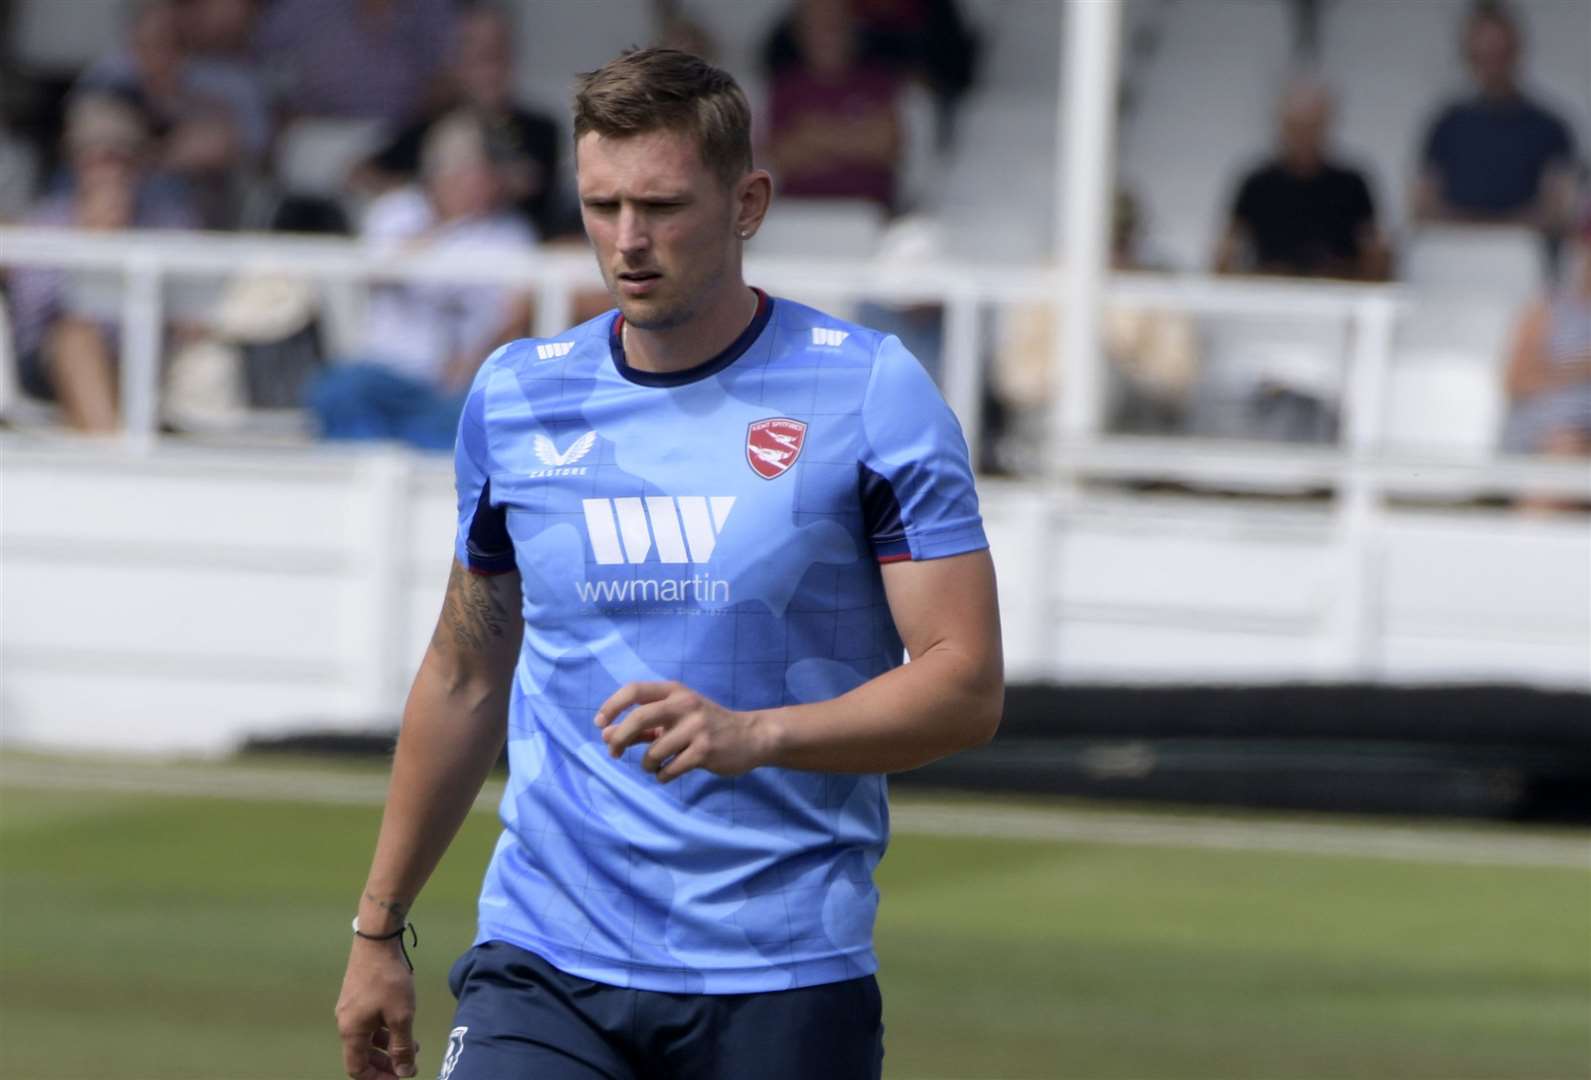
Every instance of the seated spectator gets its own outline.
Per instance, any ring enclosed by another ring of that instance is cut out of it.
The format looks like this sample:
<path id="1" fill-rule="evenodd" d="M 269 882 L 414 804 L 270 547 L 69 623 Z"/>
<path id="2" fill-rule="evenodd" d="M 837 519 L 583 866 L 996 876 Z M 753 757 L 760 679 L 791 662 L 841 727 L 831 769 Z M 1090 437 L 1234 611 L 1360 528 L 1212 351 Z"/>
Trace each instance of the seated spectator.
<path id="1" fill-rule="evenodd" d="M 20 383 L 31 395 L 58 400 L 67 425 L 81 432 L 109 433 L 118 427 L 117 366 L 119 287 L 102 274 L 20 267 L 12 271 L 10 279 Z M 197 220 L 189 207 L 175 198 L 172 189 L 149 182 L 144 169 L 148 136 L 146 118 L 124 100 L 110 96 L 85 93 L 69 105 L 64 141 L 71 169 L 64 189 L 47 196 L 27 216 L 24 223 L 109 231 L 134 227 L 193 227 Z"/>
<path id="2" fill-rule="evenodd" d="M 261 161 L 270 138 L 269 109 L 262 85 L 247 70 L 193 57 L 182 41 L 179 5 L 171 0 L 148 0 L 134 9 L 126 44 L 95 62 L 80 78 L 78 87 L 136 97 L 153 121 L 158 144 L 154 149 L 153 166 L 190 184 L 206 225 L 223 228 L 236 223 L 243 171 Z M 191 5 L 212 0 L 188 0 Z"/>
<path id="3" fill-rule="evenodd" d="M 1422 151 L 1422 167 L 1413 198 L 1418 219 L 1525 224 L 1558 233 L 1572 218 L 1574 144 L 1569 128 L 1558 116 L 1523 93 L 1516 79 L 1523 39 L 1518 25 L 1501 3 L 1478 3 L 1466 23 L 1463 39 L 1464 54 L 1476 85 L 1476 96 L 1446 105 L 1427 130 Z"/>
<path id="4" fill-rule="evenodd" d="M 941 149 L 949 146 L 956 105 L 973 83 L 979 54 L 979 41 L 966 24 L 954 0 L 850 0 L 859 27 L 858 63 L 868 67 L 888 67 L 901 75 L 919 79 L 935 97 L 938 114 L 938 142 Z M 795 13 L 785 16 L 776 26 L 763 47 L 763 65 L 771 75 L 788 66 L 800 66 L 802 54 L 798 41 Z"/>
<path id="5" fill-rule="evenodd" d="M 386 146 L 355 171 L 354 185 L 377 193 L 414 180 L 419 168 L 420 149 L 427 135 L 441 118 L 457 108 L 470 108 L 486 130 L 490 155 L 499 167 L 507 198 L 544 238 L 577 227 L 564 219 L 572 215 L 560 205 L 558 184 L 561 137 L 556 121 L 513 103 L 514 64 L 512 28 L 502 11 L 481 6 L 462 13 L 455 22 L 449 66 L 443 77 L 446 105 L 406 127 Z"/>
<path id="6" fill-rule="evenodd" d="M 1377 226 L 1374 202 L 1363 174 L 1330 158 L 1328 138 L 1333 103 L 1323 85 L 1299 80 L 1285 91 L 1279 111 L 1277 155 L 1248 174 L 1240 184 L 1214 261 L 1216 271 L 1378 280 L 1387 276 L 1387 249 Z"/>
<path id="7" fill-rule="evenodd" d="M 848 0 L 799 0 L 794 16 L 794 37 L 799 60 L 775 71 L 771 81 L 767 153 L 781 193 L 788 196 L 866 198 L 892 208 L 895 202 L 897 175 L 902 155 L 902 129 L 899 111 L 900 78 L 889 68 L 860 62 L 860 30 Z"/>
<path id="8" fill-rule="evenodd" d="M 442 53 L 437 44 L 446 40 L 454 6 L 450 0 L 273 0 L 262 19 L 257 39 L 258 51 L 291 114 L 383 121 L 396 125 L 408 122 L 425 108 Z"/>
<path id="9" fill-rule="evenodd" d="M 502 286 L 417 282 L 376 285 L 372 288 L 359 352 L 352 360 L 331 366 L 310 389 L 309 400 L 325 437 L 333 439 L 395 439 L 423 449 L 450 449 L 466 392 L 479 365 L 496 346 L 526 332 L 530 316 L 528 299 Z M 486 132 L 470 112 L 454 114 L 433 127 L 420 156 L 424 188 L 404 188 L 379 197 L 369 206 L 362 233 L 369 246 L 378 251 L 514 252 L 530 249 L 535 241 L 530 227 L 506 207 L 502 185 L 490 156 Z"/>
<path id="10" fill-rule="evenodd" d="M 1591 212 L 1587 213 L 1581 225 L 1571 260 L 1573 264 L 1565 285 L 1554 295 L 1534 301 L 1526 308 L 1516 328 L 1505 377 L 1505 386 L 1510 402 L 1502 447 L 1511 453 L 1580 456 L 1591 455 Z"/>
<path id="11" fill-rule="evenodd" d="M 1137 434 L 1180 434 L 1186 430 L 1191 394 L 1199 372 L 1198 336 L 1191 318 L 1180 312 L 1110 303 L 1100 319 L 1101 342 L 1108 365 L 1105 374 L 1106 428 L 1113 432 Z M 1045 428 L 1055 400 L 1064 390 L 1056 363 L 1057 336 L 1064 332 L 1064 315 L 1058 317 L 1055 305 L 1046 301 L 1011 305 L 1001 313 L 991 374 L 993 397 L 1007 426 L 996 442 L 994 463 L 999 471 L 1027 474 L 1042 473 L 1048 464 L 1039 456 L 1046 443 Z M 1114 197 L 1110 260 L 1112 271 L 1147 271 L 1158 269 L 1144 256 L 1138 201 L 1123 189 Z"/>

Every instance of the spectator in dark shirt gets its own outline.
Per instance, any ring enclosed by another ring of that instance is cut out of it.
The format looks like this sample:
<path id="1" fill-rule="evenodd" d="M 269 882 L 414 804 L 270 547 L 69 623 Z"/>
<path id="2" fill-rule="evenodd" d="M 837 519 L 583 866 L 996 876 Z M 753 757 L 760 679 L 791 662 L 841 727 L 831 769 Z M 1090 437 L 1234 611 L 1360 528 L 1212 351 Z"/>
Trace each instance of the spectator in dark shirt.
<path id="1" fill-rule="evenodd" d="M 1478 91 L 1474 97 L 1448 104 L 1428 128 L 1422 152 L 1422 166 L 1414 197 L 1416 216 L 1422 219 L 1527 224 L 1558 233 L 1572 217 L 1574 144 L 1569 129 L 1559 117 L 1521 92 L 1516 76 L 1523 42 L 1520 28 L 1505 8 L 1495 3 L 1481 3 L 1474 9 L 1465 26 L 1463 48 Z"/>
<path id="2" fill-rule="evenodd" d="M 800 60 L 775 71 L 770 92 L 768 153 L 781 193 L 791 196 L 869 199 L 893 208 L 902 146 L 902 130 L 899 113 L 900 80 L 891 68 L 863 63 L 860 58 L 861 33 L 849 0 L 800 0 L 794 15 L 795 39 Z"/>
<path id="3" fill-rule="evenodd" d="M 561 140 L 557 123 L 547 116 L 518 107 L 513 100 L 513 28 L 500 10 L 480 6 L 461 13 L 454 26 L 450 65 L 444 76 L 444 100 L 436 110 L 400 131 L 393 141 L 356 170 L 353 183 L 369 192 L 381 192 L 414 180 L 419 172 L 421 149 L 429 132 L 442 118 L 462 108 L 471 111 L 487 133 L 489 152 L 498 169 L 509 201 L 544 238 L 565 231 L 565 213 L 559 199 L 558 174 Z"/>
<path id="4" fill-rule="evenodd" d="M 1280 111 L 1278 155 L 1243 178 L 1231 210 L 1229 222 L 1214 259 L 1217 271 L 1379 280 L 1386 276 L 1387 250 L 1377 227 L 1375 209 L 1368 184 L 1360 172 L 1330 160 L 1327 140 L 1333 104 L 1325 88 L 1314 82 L 1299 81 L 1286 90 Z"/>

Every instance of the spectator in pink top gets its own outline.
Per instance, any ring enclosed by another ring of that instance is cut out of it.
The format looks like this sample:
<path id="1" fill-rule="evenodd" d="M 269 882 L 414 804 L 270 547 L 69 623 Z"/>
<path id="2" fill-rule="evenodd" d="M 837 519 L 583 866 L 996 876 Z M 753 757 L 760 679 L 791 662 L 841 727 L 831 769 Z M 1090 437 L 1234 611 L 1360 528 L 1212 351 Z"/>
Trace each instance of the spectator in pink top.
<path id="1" fill-rule="evenodd" d="M 767 152 L 781 193 L 789 196 L 869 199 L 893 208 L 903 139 L 898 102 L 901 81 L 893 69 L 859 63 L 860 28 L 850 0 L 799 0 L 793 22 L 799 60 L 774 72 L 771 88 Z"/>

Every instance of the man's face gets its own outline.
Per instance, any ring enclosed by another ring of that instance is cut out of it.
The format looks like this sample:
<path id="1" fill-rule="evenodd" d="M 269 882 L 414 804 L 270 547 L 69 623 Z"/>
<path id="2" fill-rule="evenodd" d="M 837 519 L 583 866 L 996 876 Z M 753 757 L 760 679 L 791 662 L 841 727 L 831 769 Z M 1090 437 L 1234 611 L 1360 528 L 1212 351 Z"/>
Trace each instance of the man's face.
<path id="1" fill-rule="evenodd" d="M 498 208 L 501 185 L 497 173 L 490 160 L 483 159 L 456 163 L 430 177 L 427 185 L 439 216 L 445 220 L 476 218 L 488 215 Z"/>
<path id="2" fill-rule="evenodd" d="M 1491 92 L 1505 92 L 1512 87 L 1519 54 L 1519 45 L 1513 28 L 1493 20 L 1483 19 L 1474 24 L 1469 33 L 1467 44 L 1468 60 L 1476 82 L 1483 90 Z"/>
<path id="3" fill-rule="evenodd" d="M 182 60 L 179 23 L 175 7 L 167 2 L 150 5 L 140 13 L 132 26 L 130 47 L 138 67 L 145 78 L 157 80 L 173 76 Z"/>
<path id="4" fill-rule="evenodd" d="M 628 323 L 642 329 L 670 329 L 690 321 L 712 298 L 731 270 L 737 249 L 734 195 L 703 160 L 693 135 L 660 131 L 631 136 L 609 137 L 587 132 L 576 145 L 576 162 L 583 221 L 608 288 Z"/>
<path id="5" fill-rule="evenodd" d="M 454 56 L 453 74 L 466 100 L 472 104 L 487 108 L 498 108 L 504 105 L 510 95 L 513 61 L 511 49 L 512 31 L 504 19 L 494 12 L 482 10 L 461 16 Z"/>
<path id="6" fill-rule="evenodd" d="M 1318 163 L 1322 157 L 1330 122 L 1330 103 L 1323 95 L 1311 92 L 1293 94 L 1284 104 L 1280 119 L 1280 140 L 1284 154 L 1295 163 L 1306 165 Z"/>

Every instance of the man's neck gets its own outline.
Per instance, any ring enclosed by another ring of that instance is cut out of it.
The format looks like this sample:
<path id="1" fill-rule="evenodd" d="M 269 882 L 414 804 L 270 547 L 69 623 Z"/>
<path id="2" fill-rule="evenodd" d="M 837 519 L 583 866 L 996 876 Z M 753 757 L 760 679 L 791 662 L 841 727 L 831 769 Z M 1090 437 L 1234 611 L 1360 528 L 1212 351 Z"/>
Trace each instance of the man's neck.
<path id="1" fill-rule="evenodd" d="M 743 283 L 738 283 L 724 299 L 685 324 L 664 330 L 646 330 L 624 322 L 623 335 L 626 362 L 636 369 L 649 372 L 670 373 L 687 370 L 705 362 L 729 347 L 755 317 L 759 301 L 757 294 Z"/>

